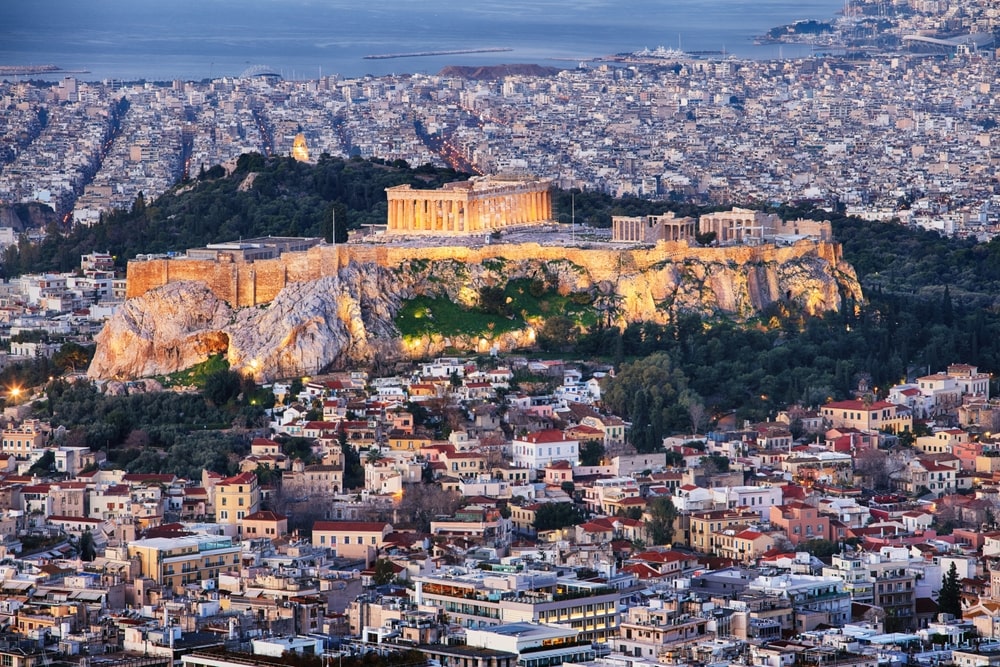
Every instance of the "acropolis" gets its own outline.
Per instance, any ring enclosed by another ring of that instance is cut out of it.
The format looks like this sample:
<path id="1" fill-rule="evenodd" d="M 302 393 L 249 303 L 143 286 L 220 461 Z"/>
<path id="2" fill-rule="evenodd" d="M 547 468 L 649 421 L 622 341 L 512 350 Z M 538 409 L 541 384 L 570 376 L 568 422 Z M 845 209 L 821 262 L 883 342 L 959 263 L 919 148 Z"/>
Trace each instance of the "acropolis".
<path id="1" fill-rule="evenodd" d="M 439 190 L 413 190 L 409 184 L 386 188 L 388 207 L 387 234 L 456 235 L 486 234 L 501 230 L 544 224 L 552 221 L 552 205 L 549 181 L 489 176 L 473 178 L 467 181 L 449 183 Z"/>

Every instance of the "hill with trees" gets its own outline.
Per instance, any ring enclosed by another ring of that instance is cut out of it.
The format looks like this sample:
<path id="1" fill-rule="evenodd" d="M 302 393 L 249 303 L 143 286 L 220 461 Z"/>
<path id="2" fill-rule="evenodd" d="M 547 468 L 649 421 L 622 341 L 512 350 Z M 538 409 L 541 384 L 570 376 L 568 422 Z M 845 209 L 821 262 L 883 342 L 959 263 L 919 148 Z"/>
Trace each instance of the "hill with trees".
<path id="1" fill-rule="evenodd" d="M 97 224 L 62 231 L 50 224 L 50 235 L 37 245 L 24 238 L 3 252 L 2 269 L 5 277 L 42 271 L 60 272 L 78 269 L 80 254 L 104 250 L 115 256 L 119 268 L 138 254 L 175 252 L 216 242 L 264 236 L 302 236 L 331 238 L 332 222 L 336 213 L 338 241 L 346 240 L 347 229 L 355 229 L 365 224 L 384 224 L 387 216 L 385 188 L 408 183 L 421 188 L 436 188 L 447 182 L 466 179 L 469 175 L 428 165 L 411 169 L 402 159 L 391 164 L 381 160 L 343 159 L 323 155 L 314 166 L 286 157 L 265 157 L 259 154 L 241 155 L 233 172 L 227 175 L 220 166 L 202 172 L 197 179 L 180 184 L 152 202 L 139 195 L 130 210 L 120 210 L 104 215 Z"/>
<path id="2" fill-rule="evenodd" d="M 865 289 L 865 303 L 847 302 L 840 312 L 810 318 L 787 303 L 778 303 L 747 324 L 682 315 L 667 324 L 635 323 L 621 329 L 598 317 L 553 317 L 552 331 L 542 331 L 539 340 L 550 353 L 612 361 L 621 367 L 620 382 L 647 386 L 645 393 L 609 390 L 609 404 L 644 426 L 634 431 L 646 447 L 664 433 L 688 431 L 725 412 L 736 411 L 739 417 L 765 418 L 790 401 L 812 405 L 849 396 L 861 377 L 882 391 L 902 378 L 962 361 L 996 373 L 1000 361 L 1000 240 L 980 243 L 889 223 L 868 222 L 804 206 L 784 206 L 772 209 L 786 219 L 803 216 L 831 219 L 835 236 Z M 81 253 L 108 249 L 122 264 L 137 253 L 177 251 L 212 242 L 267 235 L 330 236 L 334 211 L 342 238 L 348 227 L 385 222 L 386 210 L 385 188 L 404 183 L 433 188 L 467 175 L 428 166 L 413 169 L 401 162 L 322 157 L 315 166 L 252 154 L 241 157 L 232 175 L 214 167 L 152 202 L 139 198 L 131 209 L 106 215 L 99 224 L 54 234 L 37 246 L 24 241 L 4 252 L 3 272 L 8 276 L 26 272 L 70 270 L 77 267 Z M 602 193 L 558 190 L 553 192 L 555 216 L 559 221 L 608 227 L 612 215 L 640 215 L 673 211 L 680 215 L 698 215 L 709 210 L 678 201 L 656 202 L 635 198 L 616 199 Z M 560 310 L 574 305 L 543 287 L 512 283 L 493 287 L 499 297 Z M 427 326 L 417 315 L 429 304 L 413 300 L 399 317 L 399 328 Z M 653 391 L 642 377 L 652 372 L 665 381 Z M 502 319 L 504 312 L 463 312 L 466 320 L 475 315 Z"/>

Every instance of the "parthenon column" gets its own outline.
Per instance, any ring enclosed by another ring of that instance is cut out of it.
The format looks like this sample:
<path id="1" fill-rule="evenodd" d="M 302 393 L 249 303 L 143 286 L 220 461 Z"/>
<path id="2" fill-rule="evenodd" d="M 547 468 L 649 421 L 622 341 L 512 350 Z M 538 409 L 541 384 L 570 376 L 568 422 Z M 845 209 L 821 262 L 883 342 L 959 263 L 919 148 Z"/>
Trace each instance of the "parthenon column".
<path id="1" fill-rule="evenodd" d="M 470 197 L 467 201 L 465 214 L 466 232 L 473 232 L 478 231 L 478 203 L 474 198 Z"/>

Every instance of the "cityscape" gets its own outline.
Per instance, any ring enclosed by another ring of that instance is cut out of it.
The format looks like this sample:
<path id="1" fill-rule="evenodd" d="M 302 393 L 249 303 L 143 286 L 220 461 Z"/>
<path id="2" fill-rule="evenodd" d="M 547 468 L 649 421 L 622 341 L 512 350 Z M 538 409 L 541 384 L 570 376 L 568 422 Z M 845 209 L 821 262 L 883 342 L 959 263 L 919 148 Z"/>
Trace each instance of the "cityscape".
<path id="1" fill-rule="evenodd" d="M 0 667 L 80 666 L 597 667 L 1000 667 L 1000 245 L 999 8 L 990 0 L 849 0 L 837 16 L 778 25 L 757 40 L 809 56 L 754 58 L 649 46 L 572 63 L 453 65 L 436 72 L 288 78 L 267 63 L 250 63 L 238 76 L 159 80 L 95 79 L 51 65 L 0 64 Z M 517 49 L 496 46 L 385 49 L 366 58 L 406 62 L 427 57 L 504 58 Z"/>

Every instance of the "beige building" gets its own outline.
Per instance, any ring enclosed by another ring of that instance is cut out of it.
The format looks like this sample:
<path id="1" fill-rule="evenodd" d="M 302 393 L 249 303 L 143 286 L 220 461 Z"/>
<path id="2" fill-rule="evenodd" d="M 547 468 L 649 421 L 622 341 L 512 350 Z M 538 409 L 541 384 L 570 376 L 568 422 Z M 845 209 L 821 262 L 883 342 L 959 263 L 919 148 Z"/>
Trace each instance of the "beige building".
<path id="1" fill-rule="evenodd" d="M 895 433 L 902 433 L 912 429 L 912 417 L 909 410 L 885 401 L 866 402 L 861 400 L 844 401 L 827 403 L 821 407 L 821 415 L 829 426 L 833 428 L 852 428 L 864 431 L 887 431 Z"/>
<path id="2" fill-rule="evenodd" d="M 256 475 L 251 472 L 245 472 L 236 476 L 225 479 L 217 483 L 215 487 L 215 514 L 217 523 L 235 525 L 237 534 L 242 534 L 243 527 L 242 522 L 247 516 L 259 511 L 261 501 L 259 483 Z"/>
<path id="3" fill-rule="evenodd" d="M 552 205 L 549 181 L 487 176 L 447 184 L 439 190 L 415 190 L 408 184 L 386 188 L 388 203 L 387 234 L 460 235 L 489 233 L 505 229 L 546 223 L 552 220 Z"/>
<path id="4" fill-rule="evenodd" d="M 183 592 L 185 584 L 197 584 L 204 580 L 217 580 L 220 573 L 239 567 L 240 555 L 240 545 L 234 545 L 232 537 L 213 535 L 196 535 L 176 538 L 151 538 L 130 542 L 127 546 L 129 558 L 138 558 L 140 574 L 177 593 Z"/>
<path id="5" fill-rule="evenodd" d="M 772 535 L 749 529 L 739 530 L 729 529 L 715 534 L 716 550 L 720 557 L 729 558 L 742 563 L 755 563 L 765 553 L 774 547 L 774 539 Z"/>
<path id="6" fill-rule="evenodd" d="M 336 557 L 364 559 L 368 563 L 372 562 L 383 546 L 386 536 L 393 531 L 391 524 L 380 522 L 348 521 L 316 521 L 313 527 L 312 536 L 312 546 L 324 549 L 329 549 Z"/>
<path id="7" fill-rule="evenodd" d="M 2 453 L 11 454 L 18 460 L 29 460 L 33 452 L 45 446 L 46 436 L 42 429 L 41 422 L 37 420 L 27 420 L 19 425 L 12 425 L 2 430 Z"/>
<path id="8" fill-rule="evenodd" d="M 288 533 L 288 520 L 286 516 L 269 511 L 259 511 L 247 516 L 243 522 L 243 536 L 248 539 L 259 538 L 277 539 Z"/>
<path id="9" fill-rule="evenodd" d="M 319 496 L 327 496 L 340 493 L 343 488 L 343 465 L 320 464 L 304 465 L 300 459 L 296 459 L 293 463 L 291 472 L 283 476 L 282 481 L 284 490 L 296 497 Z"/>
<path id="10" fill-rule="evenodd" d="M 690 548 L 703 553 L 711 553 L 718 552 L 719 537 L 724 535 L 725 531 L 738 528 L 742 530 L 747 524 L 760 522 L 760 515 L 755 511 L 747 509 L 738 509 L 730 510 L 726 509 L 690 513 Z"/>

